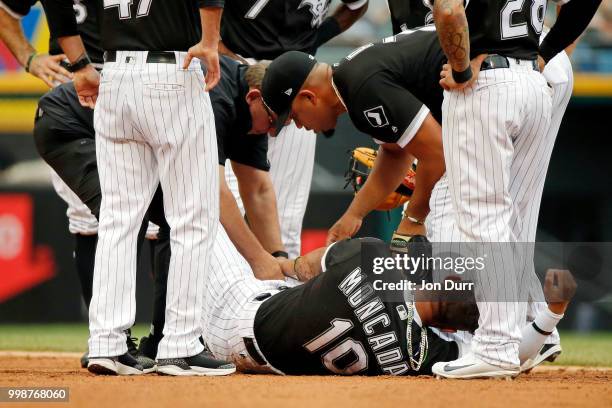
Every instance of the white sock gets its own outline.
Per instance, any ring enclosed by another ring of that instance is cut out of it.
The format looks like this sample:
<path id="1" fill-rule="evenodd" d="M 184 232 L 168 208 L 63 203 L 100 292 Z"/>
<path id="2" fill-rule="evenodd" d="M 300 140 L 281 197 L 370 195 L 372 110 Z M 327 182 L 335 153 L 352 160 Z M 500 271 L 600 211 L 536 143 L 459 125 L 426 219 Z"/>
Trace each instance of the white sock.
<path id="1" fill-rule="evenodd" d="M 535 357 L 545 342 L 551 332 L 553 332 L 556 326 L 563 316 L 554 313 L 547 308 L 545 309 L 541 309 L 534 321 L 523 328 L 522 333 L 522 340 L 519 347 L 519 355 L 520 363 L 523 364 L 527 359 Z"/>

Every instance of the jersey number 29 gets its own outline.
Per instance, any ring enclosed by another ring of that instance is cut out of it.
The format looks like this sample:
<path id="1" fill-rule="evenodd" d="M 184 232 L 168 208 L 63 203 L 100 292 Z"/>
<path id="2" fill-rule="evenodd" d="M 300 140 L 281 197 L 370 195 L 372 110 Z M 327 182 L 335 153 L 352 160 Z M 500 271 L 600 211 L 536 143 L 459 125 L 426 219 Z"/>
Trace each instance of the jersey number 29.
<path id="1" fill-rule="evenodd" d="M 120 19 L 128 19 L 132 18 L 131 13 L 131 5 L 133 4 L 133 0 L 104 0 L 103 4 L 105 9 L 113 7 L 118 7 Z M 152 1 L 153 0 L 140 0 L 137 11 L 136 17 L 143 17 L 148 15 Z"/>
<path id="2" fill-rule="evenodd" d="M 321 359 L 326 368 L 333 373 L 347 375 L 357 373 L 367 368 L 368 362 L 368 357 L 362 343 L 351 338 L 347 338 L 331 349 L 321 355 Z M 331 327 L 316 337 L 305 344 L 304 347 L 311 353 L 315 353 L 320 351 L 352 329 L 354 325 L 351 320 L 341 319 L 335 319 L 331 321 Z M 339 364 L 341 359 L 345 362 L 341 367 Z"/>
<path id="3" fill-rule="evenodd" d="M 522 12 L 526 0 L 513 0 L 508 0 L 502 9 L 500 18 L 501 24 L 501 38 L 504 40 L 528 36 L 528 32 L 527 21 L 517 24 L 513 24 L 513 14 Z M 527 1 L 531 2 L 530 19 L 530 23 L 538 36 L 542 32 L 544 20 L 544 16 L 546 9 L 546 0 L 527 0 Z"/>

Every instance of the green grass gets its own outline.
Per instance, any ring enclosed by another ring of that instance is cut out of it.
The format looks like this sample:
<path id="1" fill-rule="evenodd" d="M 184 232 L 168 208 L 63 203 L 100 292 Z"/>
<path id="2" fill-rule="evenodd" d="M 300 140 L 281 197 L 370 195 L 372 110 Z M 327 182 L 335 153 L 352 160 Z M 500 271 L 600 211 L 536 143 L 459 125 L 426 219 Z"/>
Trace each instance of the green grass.
<path id="1" fill-rule="evenodd" d="M 88 333 L 86 324 L 34 324 L 32 325 L 0 325 L 0 350 L 41 351 L 62 351 L 83 352 L 86 348 Z M 586 334 L 581 334 L 563 331 L 562 336 L 563 355 L 553 364 L 566 365 L 612 367 L 612 332 L 601 332 Z M 133 330 L 133 335 L 139 337 L 148 334 L 149 325 L 136 325 Z"/>
<path id="2" fill-rule="evenodd" d="M 83 352 L 87 349 L 88 327 L 84 324 L 38 324 L 16 325 L 2 325 L 0 327 L 0 350 L 25 351 L 60 351 Z M 132 330 L 132 335 L 139 338 L 147 334 L 149 330 L 149 325 L 136 325 Z"/>

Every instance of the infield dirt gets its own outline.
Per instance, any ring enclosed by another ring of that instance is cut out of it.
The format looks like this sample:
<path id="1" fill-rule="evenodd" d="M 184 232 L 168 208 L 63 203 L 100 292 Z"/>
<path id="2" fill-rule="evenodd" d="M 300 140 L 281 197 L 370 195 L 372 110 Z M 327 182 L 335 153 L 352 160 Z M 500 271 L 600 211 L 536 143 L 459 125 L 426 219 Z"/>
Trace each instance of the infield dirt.
<path id="1" fill-rule="evenodd" d="M 0 387 L 69 387 L 70 403 L 43 403 L 0 403 L 0 406 L 32 407 L 53 406 L 129 408 L 176 407 L 267 407 L 299 408 L 330 407 L 338 408 L 427 407 L 556 407 L 612 407 L 612 369 L 604 369 L 569 367 L 541 367 L 512 381 L 496 380 L 472 380 L 468 381 L 438 380 L 428 377 L 291 377 L 237 374 L 227 377 L 199 377 L 179 378 L 160 376 L 154 374 L 136 377 L 95 377 L 80 367 L 77 354 L 50 354 L 4 353 L 0 358 Z"/>

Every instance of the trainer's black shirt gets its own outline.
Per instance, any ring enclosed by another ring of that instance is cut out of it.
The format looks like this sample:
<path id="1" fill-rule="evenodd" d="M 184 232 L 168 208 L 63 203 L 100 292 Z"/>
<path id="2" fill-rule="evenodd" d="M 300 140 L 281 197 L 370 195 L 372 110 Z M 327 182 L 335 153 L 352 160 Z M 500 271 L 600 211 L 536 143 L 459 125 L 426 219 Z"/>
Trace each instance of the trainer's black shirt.
<path id="1" fill-rule="evenodd" d="M 446 58 L 439 44 L 436 29 L 432 26 L 422 28 L 415 31 L 408 30 L 377 44 L 369 44 L 355 50 L 334 67 L 333 82 L 356 128 L 383 143 L 397 143 L 403 148 L 420 127 L 429 110 L 434 118 L 441 123 L 441 108 L 443 97 L 443 91 L 439 84 L 439 74 Z"/>
<path id="2" fill-rule="evenodd" d="M 404 30 L 419 27 L 433 23 L 433 17 L 431 9 L 424 4 L 423 0 L 388 0 L 389 11 L 390 10 L 393 33 L 396 34 Z"/>
<path id="3" fill-rule="evenodd" d="M 267 157 L 268 135 L 258 135 L 248 134 L 252 126 L 251 114 L 245 98 L 249 88 L 245 78 L 246 71 L 248 67 L 226 56 L 220 55 L 221 79 L 216 87 L 209 92 L 214 113 L 218 147 L 219 164 L 225 165 L 227 159 L 262 170 L 268 171 L 270 167 Z"/>
<path id="4" fill-rule="evenodd" d="M 324 259 L 325 271 L 305 284 L 280 292 L 264 302 L 257 312 L 254 322 L 254 332 L 257 343 L 263 355 L 272 366 L 288 375 L 326 375 L 330 374 L 381 375 L 404 375 L 431 374 L 431 366 L 438 361 L 450 361 L 457 357 L 457 345 L 453 342 L 445 342 L 428 329 L 429 348 L 424 362 L 419 372 L 411 371 L 408 360 L 406 329 L 408 324 L 407 303 L 384 302 L 372 288 L 372 275 L 361 270 L 361 242 L 382 242 L 373 238 L 362 238 L 342 241 L 335 244 L 327 251 Z M 412 343 L 413 357 L 417 359 L 420 352 L 421 329 L 417 323 L 412 322 Z M 388 245 L 377 245 L 381 252 L 379 256 L 390 256 Z"/>
<path id="5" fill-rule="evenodd" d="M 113 1 L 108 1 L 101 14 L 102 47 L 106 50 L 175 51 L 186 51 L 201 40 L 201 28 L 199 8 L 207 6 L 218 7 L 223 7 L 223 0 L 142 0 L 127 2 L 116 0 L 114 5 L 107 5 Z M 120 3 L 126 4 L 121 8 Z"/>
<path id="6" fill-rule="evenodd" d="M 285 52 L 293 50 L 314 53 L 314 46 L 316 38 L 316 31 L 328 13 L 331 0 L 235 0 L 226 2 L 221 25 L 221 39 L 228 49 L 246 58 L 263 59 L 273 59 Z M 341 0 L 346 4 L 362 2 L 360 0 Z"/>

